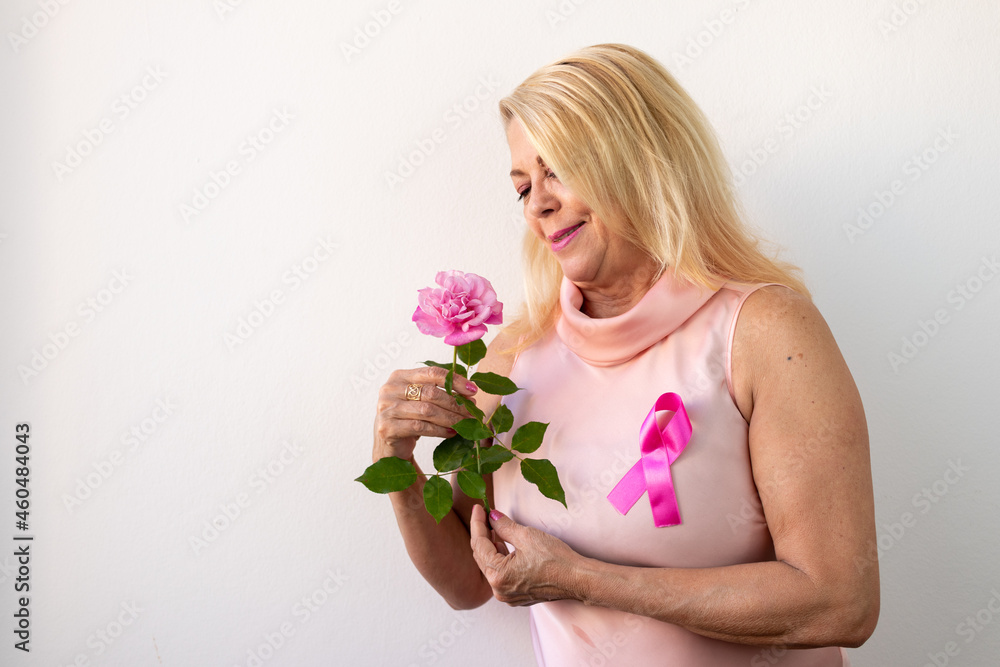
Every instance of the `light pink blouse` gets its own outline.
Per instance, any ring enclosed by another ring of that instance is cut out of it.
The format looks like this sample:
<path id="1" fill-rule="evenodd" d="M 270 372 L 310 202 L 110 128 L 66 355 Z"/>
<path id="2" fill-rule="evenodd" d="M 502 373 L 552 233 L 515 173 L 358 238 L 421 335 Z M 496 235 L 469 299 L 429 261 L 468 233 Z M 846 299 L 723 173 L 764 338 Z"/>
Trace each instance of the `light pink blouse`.
<path id="1" fill-rule="evenodd" d="M 668 271 L 626 314 L 594 320 L 581 313 L 582 293 L 565 278 L 561 290 L 562 316 L 552 333 L 517 356 L 510 378 L 525 390 L 504 398 L 517 420 L 514 427 L 531 420 L 550 422 L 542 447 L 531 457 L 548 458 L 556 465 L 569 508 L 544 497 L 510 465 L 493 474 L 496 506 L 517 521 L 557 536 L 581 554 L 607 562 L 642 567 L 706 567 L 774 560 L 774 548 L 751 473 L 748 445 L 748 425 L 735 405 L 731 385 L 731 336 L 742 302 L 757 286 L 728 284 L 716 292 L 680 284 Z M 530 607 L 532 635 L 539 666 L 570 667 L 610 665 L 645 666 L 836 667 L 847 665 L 846 653 L 837 648 L 797 650 L 739 645 L 704 637 L 675 625 L 565 599 Z M 618 513 L 605 496 L 639 458 L 639 428 L 656 399 L 664 392 L 676 392 L 683 399 L 694 430 L 689 443 L 671 467 L 682 525 L 655 528 L 647 494 L 624 516 Z"/>

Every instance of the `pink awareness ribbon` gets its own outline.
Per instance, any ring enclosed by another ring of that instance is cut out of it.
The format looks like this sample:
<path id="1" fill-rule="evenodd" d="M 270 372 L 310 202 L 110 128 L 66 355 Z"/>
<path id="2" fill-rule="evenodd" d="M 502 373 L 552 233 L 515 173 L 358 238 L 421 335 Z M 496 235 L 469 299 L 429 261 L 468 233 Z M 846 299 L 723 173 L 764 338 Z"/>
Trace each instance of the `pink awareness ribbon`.
<path id="1" fill-rule="evenodd" d="M 640 430 L 641 458 L 625 475 L 606 497 L 623 516 L 629 511 L 644 493 L 648 491 L 654 521 L 657 528 L 682 524 L 670 467 L 685 448 L 692 434 L 692 426 L 681 397 L 674 393 L 664 393 L 657 400 L 645 419 Z M 675 412 L 662 429 L 657 424 L 655 412 L 669 410 Z"/>

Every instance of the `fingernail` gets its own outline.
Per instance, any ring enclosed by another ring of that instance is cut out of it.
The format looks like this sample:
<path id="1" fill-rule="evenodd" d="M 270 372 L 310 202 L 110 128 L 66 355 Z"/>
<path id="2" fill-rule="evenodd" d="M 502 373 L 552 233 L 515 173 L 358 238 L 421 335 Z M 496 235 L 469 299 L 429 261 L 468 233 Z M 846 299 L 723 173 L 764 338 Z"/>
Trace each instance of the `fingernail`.
<path id="1" fill-rule="evenodd" d="M 468 381 L 466 385 L 466 389 L 471 393 L 475 393 L 478 392 L 478 388 L 473 382 L 469 381 Z"/>
<path id="2" fill-rule="evenodd" d="M 496 510 L 492 510 L 489 514 L 491 521 L 497 521 L 505 517 L 502 513 Z"/>
<path id="3" fill-rule="evenodd" d="M 455 429 L 448 428 L 447 430 L 450 434 L 451 435 L 457 435 L 457 431 L 453 430 Z"/>

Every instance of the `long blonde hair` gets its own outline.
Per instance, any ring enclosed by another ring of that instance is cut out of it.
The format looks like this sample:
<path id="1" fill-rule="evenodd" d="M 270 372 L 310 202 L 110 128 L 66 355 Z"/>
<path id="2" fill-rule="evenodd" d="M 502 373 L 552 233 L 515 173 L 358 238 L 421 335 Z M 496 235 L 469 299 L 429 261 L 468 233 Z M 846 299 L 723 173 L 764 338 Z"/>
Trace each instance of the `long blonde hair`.
<path id="1" fill-rule="evenodd" d="M 765 254 L 761 240 L 747 228 L 732 183 L 732 175 L 711 126 L 695 103 L 663 66 L 641 50 L 621 44 L 603 44 L 584 48 L 536 71 L 498 104 L 505 128 L 514 118 L 520 121 L 528 139 L 546 165 L 603 220 L 607 227 L 649 254 L 660 267 L 654 281 L 668 266 L 681 278 L 716 290 L 724 281 L 781 283 L 809 296 L 796 267 Z M 507 330 L 522 347 L 542 337 L 558 318 L 562 270 L 543 241 L 527 230 L 524 241 L 525 307 Z"/>

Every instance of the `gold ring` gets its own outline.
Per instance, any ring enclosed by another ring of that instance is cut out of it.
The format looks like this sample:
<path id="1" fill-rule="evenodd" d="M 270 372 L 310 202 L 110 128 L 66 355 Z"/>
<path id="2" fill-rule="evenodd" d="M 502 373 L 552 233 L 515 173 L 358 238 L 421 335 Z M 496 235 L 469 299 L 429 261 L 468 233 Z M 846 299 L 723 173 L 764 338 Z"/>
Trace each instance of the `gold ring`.
<path id="1" fill-rule="evenodd" d="M 419 401 L 421 397 L 422 389 L 422 385 L 418 384 L 409 384 L 405 391 L 405 398 L 408 400 Z"/>

